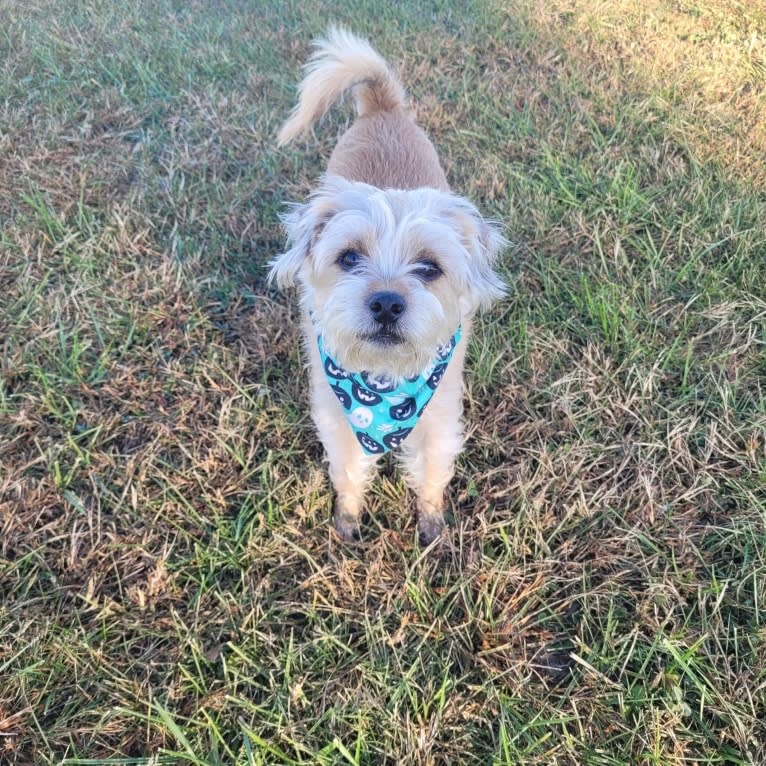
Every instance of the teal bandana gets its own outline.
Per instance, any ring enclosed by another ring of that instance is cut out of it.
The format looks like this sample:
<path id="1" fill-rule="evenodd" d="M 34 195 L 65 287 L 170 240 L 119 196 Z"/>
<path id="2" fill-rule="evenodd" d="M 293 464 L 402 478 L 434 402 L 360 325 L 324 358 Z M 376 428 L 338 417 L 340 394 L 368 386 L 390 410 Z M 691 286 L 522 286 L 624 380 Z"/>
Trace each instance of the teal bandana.
<path id="1" fill-rule="evenodd" d="M 460 326 L 457 331 L 447 344 L 437 348 L 435 359 L 417 376 L 397 380 L 387 377 L 371 375 L 367 372 L 355 373 L 344 370 L 325 351 L 321 335 L 318 336 L 318 345 L 327 381 L 343 407 L 344 413 L 361 446 L 368 455 L 379 455 L 398 447 L 411 432 L 417 423 L 440 382 L 462 334 Z"/>

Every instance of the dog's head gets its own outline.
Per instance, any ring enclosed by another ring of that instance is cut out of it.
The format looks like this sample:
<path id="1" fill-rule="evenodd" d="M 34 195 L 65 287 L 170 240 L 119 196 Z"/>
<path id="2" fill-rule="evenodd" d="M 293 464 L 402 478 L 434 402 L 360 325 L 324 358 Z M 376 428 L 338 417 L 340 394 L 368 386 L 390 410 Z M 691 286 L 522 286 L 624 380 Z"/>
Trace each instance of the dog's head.
<path id="1" fill-rule="evenodd" d="M 505 241 L 497 226 L 484 220 L 473 205 L 456 195 L 434 189 L 386 190 L 328 175 L 306 204 L 296 206 L 284 217 L 289 249 L 273 261 L 270 275 L 281 287 L 298 283 L 304 304 L 334 358 L 346 369 L 393 375 L 416 375 L 433 358 L 436 348 L 447 343 L 461 322 L 505 293 L 503 284 L 491 267 Z"/>

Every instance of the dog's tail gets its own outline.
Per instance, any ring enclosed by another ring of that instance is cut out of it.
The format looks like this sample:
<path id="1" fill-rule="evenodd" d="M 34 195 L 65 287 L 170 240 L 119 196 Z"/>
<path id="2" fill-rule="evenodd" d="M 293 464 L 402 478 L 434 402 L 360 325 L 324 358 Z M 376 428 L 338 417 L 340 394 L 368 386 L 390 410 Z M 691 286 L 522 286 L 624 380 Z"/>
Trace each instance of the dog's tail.
<path id="1" fill-rule="evenodd" d="M 289 118 L 282 127 L 277 137 L 279 146 L 285 145 L 308 131 L 337 102 L 351 89 L 355 98 L 357 111 L 360 116 L 406 107 L 406 95 L 403 86 L 383 58 L 364 40 L 341 28 L 331 27 L 326 37 L 313 42 L 316 50 L 305 66 L 306 75 L 299 87 L 299 101 Z"/>

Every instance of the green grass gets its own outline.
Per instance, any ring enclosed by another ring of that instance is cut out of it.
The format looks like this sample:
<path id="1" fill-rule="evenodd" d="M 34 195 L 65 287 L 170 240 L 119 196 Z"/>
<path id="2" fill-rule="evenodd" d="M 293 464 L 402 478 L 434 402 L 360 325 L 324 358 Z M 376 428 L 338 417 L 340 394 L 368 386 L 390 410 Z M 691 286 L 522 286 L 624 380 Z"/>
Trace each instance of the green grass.
<path id="1" fill-rule="evenodd" d="M 766 757 L 766 204 L 765 8 L 726 0 L 575 3 L 560 1 L 389 3 L 163 2 L 0 2 L 0 644 L 0 764 L 476 764 L 624 766 L 764 764 Z M 362 544 L 342 545 L 330 530 L 331 492 L 305 401 L 295 295 L 279 295 L 266 285 L 267 263 L 284 244 L 277 215 L 309 192 L 350 112 L 339 109 L 307 146 L 278 152 L 273 136 L 290 109 L 309 41 L 333 19 L 370 38 L 402 73 L 420 121 L 439 148 L 454 187 L 505 224 L 514 246 L 502 259 L 510 297 L 480 319 L 471 346 L 465 410 L 470 438 L 449 493 L 454 546 L 438 558 L 417 548 L 412 499 L 388 463 L 372 489 Z"/>

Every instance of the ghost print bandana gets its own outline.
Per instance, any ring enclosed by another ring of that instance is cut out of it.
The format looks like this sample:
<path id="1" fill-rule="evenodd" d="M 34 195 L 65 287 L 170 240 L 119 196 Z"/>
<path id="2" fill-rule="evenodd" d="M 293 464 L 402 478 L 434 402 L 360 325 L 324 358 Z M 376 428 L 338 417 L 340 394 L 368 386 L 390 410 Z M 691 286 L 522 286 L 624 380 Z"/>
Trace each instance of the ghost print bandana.
<path id="1" fill-rule="evenodd" d="M 326 379 L 343 407 L 344 413 L 358 441 L 368 455 L 379 455 L 398 447 L 412 431 L 441 381 L 462 334 L 459 326 L 457 331 L 447 344 L 438 348 L 435 359 L 417 376 L 396 380 L 363 372 L 357 373 L 347 371 L 339 366 L 325 351 L 321 335 L 318 336 L 318 345 Z"/>

